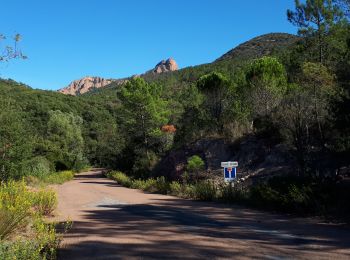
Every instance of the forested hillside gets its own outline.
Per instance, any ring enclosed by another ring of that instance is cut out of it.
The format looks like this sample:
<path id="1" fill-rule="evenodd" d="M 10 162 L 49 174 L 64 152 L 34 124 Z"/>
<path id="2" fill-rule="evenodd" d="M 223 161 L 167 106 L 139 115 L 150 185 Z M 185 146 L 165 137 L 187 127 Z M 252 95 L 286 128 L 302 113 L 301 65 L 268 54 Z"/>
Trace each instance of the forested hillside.
<path id="1" fill-rule="evenodd" d="M 199 175 L 212 167 L 206 148 L 200 148 L 199 165 L 206 165 L 200 171 L 190 169 L 185 165 L 179 166 L 176 157 L 174 165 L 179 174 L 170 176 L 167 172 L 175 169 L 160 167 L 176 150 L 185 154 L 185 162 L 192 154 L 199 142 L 222 140 L 224 149 L 229 149 L 229 159 L 236 159 L 242 150 L 247 149 L 245 143 L 253 138 L 263 152 L 253 160 L 260 162 L 273 155 L 270 151 L 283 151 L 289 162 L 278 174 L 292 173 L 299 178 L 323 182 L 327 179 L 337 183 L 341 174 L 349 172 L 350 154 L 350 100 L 349 96 L 350 54 L 350 28 L 347 14 L 348 2 L 337 4 L 330 1 L 308 1 L 306 5 L 297 2 L 296 10 L 288 10 L 288 20 L 299 28 L 299 36 L 284 34 L 270 34 L 258 37 L 233 49 L 212 63 L 159 74 L 148 73 L 133 79 L 120 86 L 113 85 L 76 97 L 48 91 L 34 90 L 13 81 L 4 80 L 0 81 L 0 169 L 2 181 L 27 175 L 44 175 L 54 171 L 69 169 L 79 170 L 87 165 L 101 166 L 120 170 L 138 178 L 146 178 L 155 175 L 186 182 L 189 174 Z M 296 190 L 305 196 L 304 186 L 298 184 Z M 253 144 L 247 154 L 254 153 L 258 148 Z M 248 161 L 246 167 L 247 172 L 252 170 Z M 211 178 L 210 174 L 202 174 L 203 178 Z M 189 179 L 198 181 L 198 176 Z"/>
<path id="2" fill-rule="evenodd" d="M 25 175 L 44 175 L 59 170 L 73 169 L 78 170 L 89 164 L 102 164 L 110 160 L 115 160 L 114 155 L 118 153 L 117 128 L 113 112 L 117 102 L 113 100 L 108 101 L 107 97 L 92 100 L 68 96 L 50 91 L 34 90 L 13 81 L 0 80 L 1 109 L 0 116 L 2 122 L 0 126 L 1 140 L 1 154 L 0 167 L 2 180 L 13 178 L 18 178 Z M 107 150 L 109 146 L 114 148 Z"/>

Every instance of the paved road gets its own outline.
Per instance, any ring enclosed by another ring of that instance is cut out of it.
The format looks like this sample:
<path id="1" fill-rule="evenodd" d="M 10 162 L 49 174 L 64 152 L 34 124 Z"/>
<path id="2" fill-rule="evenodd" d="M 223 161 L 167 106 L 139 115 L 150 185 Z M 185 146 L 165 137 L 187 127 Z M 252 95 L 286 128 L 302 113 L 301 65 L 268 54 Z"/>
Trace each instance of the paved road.
<path id="1" fill-rule="evenodd" d="M 59 251 L 59 259 L 249 259 L 253 258 L 266 259 L 350 259 L 350 229 L 344 226 L 319 223 L 314 219 L 298 219 L 256 211 L 250 209 L 213 203 L 196 202 L 163 195 L 149 194 L 119 186 L 117 183 L 102 177 L 99 169 L 79 175 L 72 181 L 56 187 L 59 196 L 58 219 L 63 220 L 68 218 L 74 221 L 73 227 L 64 237 L 62 247 Z"/>

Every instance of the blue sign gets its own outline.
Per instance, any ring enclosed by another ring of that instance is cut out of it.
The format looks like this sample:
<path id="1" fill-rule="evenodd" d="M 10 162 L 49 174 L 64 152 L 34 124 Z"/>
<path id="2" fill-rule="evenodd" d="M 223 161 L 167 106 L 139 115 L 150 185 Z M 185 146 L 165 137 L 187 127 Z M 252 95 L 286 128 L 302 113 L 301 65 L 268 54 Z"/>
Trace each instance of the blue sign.
<path id="1" fill-rule="evenodd" d="M 224 175 L 225 181 L 233 181 L 236 177 L 236 168 L 227 167 L 227 169 L 225 166 L 224 171 Z"/>

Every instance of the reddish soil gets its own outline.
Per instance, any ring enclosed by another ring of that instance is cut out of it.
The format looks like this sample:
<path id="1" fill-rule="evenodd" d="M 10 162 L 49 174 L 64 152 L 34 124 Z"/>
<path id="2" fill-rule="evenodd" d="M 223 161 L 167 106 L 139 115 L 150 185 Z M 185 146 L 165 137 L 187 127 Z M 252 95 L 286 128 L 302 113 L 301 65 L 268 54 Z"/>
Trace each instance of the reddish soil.
<path id="1" fill-rule="evenodd" d="M 242 259 L 260 258 L 265 259 L 350 259 L 350 228 L 345 226 L 323 223 L 313 218 L 297 218 L 257 211 L 251 209 L 214 203 L 207 203 L 186 200 L 170 196 L 144 193 L 140 191 L 121 187 L 115 182 L 104 178 L 101 174 L 101 170 L 95 170 L 77 175 L 74 180 L 57 187 L 59 202 L 57 219 L 63 221 L 69 219 L 74 221 L 73 227 L 64 237 L 58 259 Z"/>

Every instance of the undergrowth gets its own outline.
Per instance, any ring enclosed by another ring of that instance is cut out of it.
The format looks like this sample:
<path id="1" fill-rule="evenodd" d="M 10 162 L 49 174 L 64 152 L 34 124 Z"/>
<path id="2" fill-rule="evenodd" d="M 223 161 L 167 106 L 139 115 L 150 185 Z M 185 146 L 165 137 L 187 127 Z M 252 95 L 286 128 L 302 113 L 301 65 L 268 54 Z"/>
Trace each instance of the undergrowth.
<path id="1" fill-rule="evenodd" d="M 184 198 L 207 201 L 218 201 L 230 203 L 239 203 L 263 209 L 292 213 L 300 215 L 317 215 L 326 217 L 339 218 L 349 222 L 350 210 L 348 199 L 350 196 L 350 186 L 332 179 L 317 179 L 303 178 L 296 176 L 285 176 L 275 177 L 245 189 L 225 183 L 215 183 L 209 180 L 193 182 L 194 183 L 181 183 L 177 181 L 168 182 L 164 177 L 150 178 L 145 180 L 139 179 L 134 179 L 119 171 L 117 172 L 110 172 L 107 177 L 117 181 L 121 185 L 150 192 L 166 194 L 172 195 Z"/>
<path id="2" fill-rule="evenodd" d="M 70 170 L 65 171 L 57 172 L 56 172 L 41 176 L 38 177 L 34 176 L 27 176 L 25 179 L 28 184 L 34 186 L 44 186 L 48 184 L 62 184 L 65 182 L 72 180 L 74 177 L 74 172 Z"/>
<path id="3" fill-rule="evenodd" d="M 54 224 L 45 223 L 44 218 L 52 214 L 57 204 L 57 197 L 55 192 L 47 188 L 34 189 L 27 186 L 24 180 L 22 181 L 9 181 L 0 185 L 0 259 L 4 260 L 11 259 L 54 259 L 56 256 L 56 250 L 59 240 L 55 230 Z"/>

